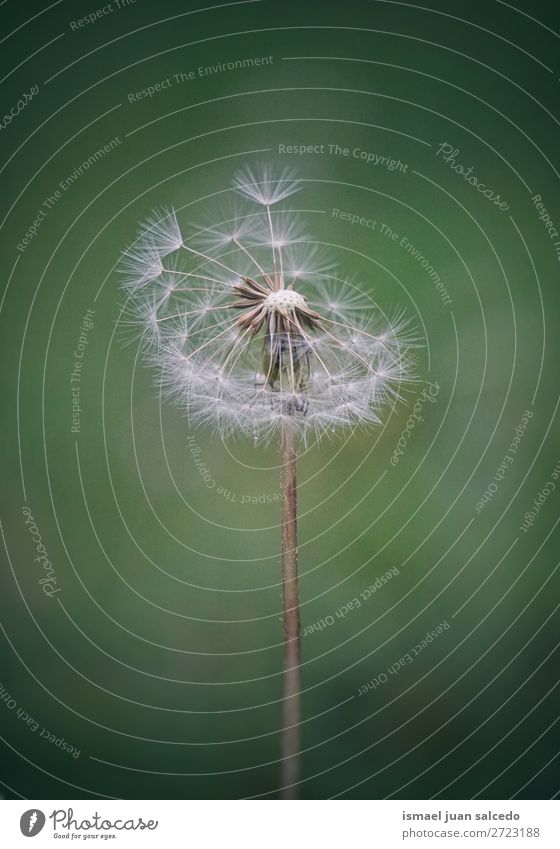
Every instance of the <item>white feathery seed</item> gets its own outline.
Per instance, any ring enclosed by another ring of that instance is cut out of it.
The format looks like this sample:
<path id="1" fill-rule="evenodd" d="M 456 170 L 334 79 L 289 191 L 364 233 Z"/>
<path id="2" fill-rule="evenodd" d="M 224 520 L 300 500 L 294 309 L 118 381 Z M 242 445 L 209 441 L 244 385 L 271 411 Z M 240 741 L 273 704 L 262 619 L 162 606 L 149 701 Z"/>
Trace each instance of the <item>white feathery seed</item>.
<path id="1" fill-rule="evenodd" d="M 254 167 L 244 166 L 237 171 L 233 179 L 233 187 L 239 194 L 264 206 L 271 206 L 283 200 L 301 189 L 301 182 L 297 178 L 297 173 L 292 169 L 286 168 L 276 175 L 273 169 L 267 162 Z"/>

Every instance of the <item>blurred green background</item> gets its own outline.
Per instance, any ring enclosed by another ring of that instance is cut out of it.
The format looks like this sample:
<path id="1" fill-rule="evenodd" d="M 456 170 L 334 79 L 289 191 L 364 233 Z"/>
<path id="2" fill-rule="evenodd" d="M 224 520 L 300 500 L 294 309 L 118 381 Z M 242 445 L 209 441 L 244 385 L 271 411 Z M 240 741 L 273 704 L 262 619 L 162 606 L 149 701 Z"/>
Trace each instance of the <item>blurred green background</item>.
<path id="1" fill-rule="evenodd" d="M 208 196 L 228 190 L 233 172 L 244 161 L 296 166 L 306 188 L 290 201 L 304 212 L 310 232 L 337 260 L 341 273 L 365 288 L 384 311 L 403 307 L 427 337 L 410 406 L 429 381 L 440 387 L 395 466 L 390 462 L 410 411 L 401 406 L 382 427 L 309 447 L 300 457 L 300 553 L 303 642 L 303 796 L 307 798 L 472 798 L 549 798 L 560 790 L 557 766 L 558 486 L 551 487 L 528 531 L 520 527 L 560 461 L 558 438 L 558 256 L 533 199 L 536 194 L 559 230 L 558 10 L 545 3 L 442 3 L 359 2 L 312 4 L 259 0 L 206 8 L 169 0 L 101 5 L 84 1 L 8 3 L 1 7 L 3 116 L 35 85 L 38 91 L 1 130 L 3 436 L 0 777 L 6 798 L 233 798 L 278 795 L 282 640 L 277 449 L 242 440 L 223 443 L 204 429 L 193 431 L 179 411 L 160 403 L 153 376 L 122 341 L 118 320 L 123 300 L 115 265 L 143 217 L 160 204 L 175 205 L 182 223 L 201 220 Z M 93 309 L 80 378 L 81 431 L 72 433 L 72 372 L 84 314 Z M 24 507 L 32 514 L 56 576 L 56 594 L 46 597 Z M 459 151 L 454 158 L 507 203 L 502 211 L 445 162 L 438 150 L 445 143 Z M 526 409 L 533 413 L 503 480 L 494 480 Z M 394 172 L 353 155 L 355 149 L 400 160 L 406 167 Z M 395 566 L 399 573 L 357 607 L 343 608 Z M 442 279 L 448 302 L 420 262 L 400 244 L 406 237 Z M 113 147 L 64 189 L 60 186 L 84 161 L 115 139 Z M 215 485 L 202 480 L 186 443 L 193 436 Z M 393 667 L 444 621 L 450 625 L 407 663 Z M 324 145 L 323 154 L 283 155 L 278 145 Z M 269 56 L 267 65 L 221 71 L 216 65 Z M 333 216 L 333 208 L 379 222 L 376 230 Z M 165 80 L 171 82 L 151 97 L 136 94 Z M 477 513 L 479 500 L 494 482 L 497 489 Z M 42 209 L 35 236 L 21 244 Z M 349 149 L 348 156 L 331 154 L 329 144 Z"/>

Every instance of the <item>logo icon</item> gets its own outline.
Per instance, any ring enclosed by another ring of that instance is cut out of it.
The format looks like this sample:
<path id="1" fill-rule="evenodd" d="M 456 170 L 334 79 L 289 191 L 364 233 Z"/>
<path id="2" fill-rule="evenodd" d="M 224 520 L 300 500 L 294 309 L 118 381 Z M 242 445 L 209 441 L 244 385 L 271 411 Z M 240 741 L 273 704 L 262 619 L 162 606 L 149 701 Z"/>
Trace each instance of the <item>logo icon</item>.
<path id="1" fill-rule="evenodd" d="M 46 818 L 43 812 L 37 809 L 32 809 L 25 812 L 20 819 L 20 829 L 23 835 L 27 837 L 33 837 L 39 834 L 45 825 Z"/>

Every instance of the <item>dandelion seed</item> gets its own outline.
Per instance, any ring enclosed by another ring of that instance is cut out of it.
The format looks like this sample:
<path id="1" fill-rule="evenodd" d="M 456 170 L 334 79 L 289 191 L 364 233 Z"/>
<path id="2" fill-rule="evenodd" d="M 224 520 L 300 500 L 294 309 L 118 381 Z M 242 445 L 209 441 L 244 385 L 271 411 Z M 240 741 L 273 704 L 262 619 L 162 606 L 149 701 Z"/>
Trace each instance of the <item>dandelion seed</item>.
<path id="1" fill-rule="evenodd" d="M 255 167 L 245 166 L 238 170 L 233 179 L 233 185 L 236 191 L 241 195 L 265 206 L 271 206 L 285 199 L 301 189 L 301 182 L 297 179 L 297 175 L 294 170 L 287 168 L 276 174 L 269 164 L 262 164 Z"/>
<path id="2" fill-rule="evenodd" d="M 124 279 L 123 287 L 132 293 L 147 286 L 159 277 L 164 271 L 161 255 L 154 248 L 140 245 L 132 247 L 123 254 L 120 269 Z"/>
<path id="3" fill-rule="evenodd" d="M 146 220 L 141 228 L 138 240 L 142 246 L 154 250 L 162 257 L 179 249 L 182 244 L 182 236 L 175 212 L 172 208 L 161 208 L 155 210 Z"/>

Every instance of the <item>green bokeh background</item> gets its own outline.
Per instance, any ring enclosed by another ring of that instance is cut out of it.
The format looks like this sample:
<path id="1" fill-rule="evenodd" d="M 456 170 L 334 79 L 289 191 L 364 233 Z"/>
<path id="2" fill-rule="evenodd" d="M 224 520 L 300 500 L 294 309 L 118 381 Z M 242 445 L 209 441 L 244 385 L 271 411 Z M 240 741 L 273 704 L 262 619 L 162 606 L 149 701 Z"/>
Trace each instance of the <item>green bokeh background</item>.
<path id="1" fill-rule="evenodd" d="M 1 684 L 18 706 L 0 702 L 0 778 L 6 798 L 231 798 L 278 794 L 282 646 L 276 448 L 242 440 L 225 444 L 205 430 L 192 431 L 178 410 L 160 405 L 152 374 L 122 342 L 118 322 L 122 301 L 115 265 L 145 215 L 160 204 L 175 205 L 183 224 L 199 221 L 213 195 L 226 198 L 232 174 L 241 163 L 257 159 L 297 167 L 305 189 L 293 198 L 317 241 L 329 246 L 343 273 L 361 284 L 384 311 L 400 305 L 426 330 L 427 346 L 419 355 L 420 379 L 440 387 L 396 467 L 389 462 L 408 417 L 406 407 L 395 410 L 383 427 L 305 449 L 299 462 L 302 626 L 333 616 L 334 624 L 303 637 L 303 797 L 550 798 L 559 790 L 557 709 L 558 492 L 551 492 L 528 533 L 519 526 L 560 459 L 558 440 L 558 259 L 531 199 L 536 192 L 559 226 L 558 11 L 545 3 L 432 3 L 430 10 L 411 3 L 238 3 L 196 13 L 193 3 L 139 0 L 75 31 L 69 24 L 101 7 L 84 1 L 54 4 L 9 2 L 1 8 L 3 115 L 36 83 L 39 93 L 0 133 L 2 144 L 2 323 L 4 484 L 2 498 Z M 122 141 L 61 194 L 23 253 L 17 248 L 45 200 L 76 167 L 116 136 Z M 95 310 L 83 367 L 81 433 L 73 434 L 70 377 L 83 314 Z M 55 569 L 59 593 L 46 599 L 22 511 L 29 506 Z M 435 155 L 444 142 L 509 204 L 502 212 Z M 444 620 L 451 626 L 399 673 L 363 696 L 358 688 L 380 675 Z M 475 507 L 500 465 L 526 409 L 534 412 L 510 469 L 481 513 Z M 255 56 L 274 57 L 267 66 L 217 73 L 177 85 L 174 74 Z M 445 304 L 427 272 L 398 244 L 403 235 L 421 251 L 444 282 L 452 303 Z M 80 751 L 77 758 L 55 747 L 17 718 L 17 707 Z M 395 565 L 400 574 L 345 617 L 335 613 Z M 407 173 L 386 170 L 351 155 L 356 148 L 402 160 Z M 333 207 L 388 225 L 399 238 L 333 217 Z M 186 443 L 193 436 L 216 486 L 203 482 Z M 280 155 L 281 144 L 325 145 L 325 154 Z M 130 102 L 129 95 L 170 77 L 174 84 L 152 97 Z M 333 144 L 351 149 L 349 157 L 328 155 Z"/>

